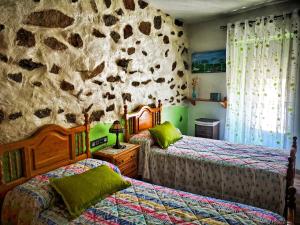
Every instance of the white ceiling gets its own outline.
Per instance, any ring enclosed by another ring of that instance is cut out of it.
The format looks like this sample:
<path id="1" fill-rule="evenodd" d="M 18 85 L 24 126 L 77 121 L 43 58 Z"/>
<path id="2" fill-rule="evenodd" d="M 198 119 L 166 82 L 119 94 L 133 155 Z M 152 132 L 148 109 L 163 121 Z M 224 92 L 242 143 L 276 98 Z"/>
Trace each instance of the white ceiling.
<path id="1" fill-rule="evenodd" d="M 239 13 L 261 7 L 265 6 L 265 5 L 289 1 L 287 0 L 147 0 L 151 5 L 169 14 L 173 17 L 183 20 L 185 23 L 189 23 L 205 21 L 213 19 L 217 17 Z"/>

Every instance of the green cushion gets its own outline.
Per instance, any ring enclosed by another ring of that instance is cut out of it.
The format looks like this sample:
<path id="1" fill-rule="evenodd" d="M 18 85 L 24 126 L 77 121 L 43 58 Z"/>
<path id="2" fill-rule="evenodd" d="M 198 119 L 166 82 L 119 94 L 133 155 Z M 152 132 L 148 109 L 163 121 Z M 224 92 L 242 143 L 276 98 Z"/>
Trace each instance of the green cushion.
<path id="1" fill-rule="evenodd" d="M 167 121 L 160 125 L 156 125 L 154 128 L 150 128 L 149 130 L 151 134 L 162 148 L 164 149 L 166 148 L 180 139 L 181 139 L 182 135 L 180 131 L 171 123 L 168 121 Z"/>
<path id="2" fill-rule="evenodd" d="M 50 179 L 50 183 L 55 190 L 59 193 L 63 200 L 72 218 L 79 216 L 85 209 L 94 204 L 101 199 L 105 198 L 113 193 L 131 186 L 130 182 L 124 180 L 121 176 L 106 165 L 102 165 L 102 166 L 95 168 L 83 173 L 65 177 L 59 178 L 54 178 Z"/>

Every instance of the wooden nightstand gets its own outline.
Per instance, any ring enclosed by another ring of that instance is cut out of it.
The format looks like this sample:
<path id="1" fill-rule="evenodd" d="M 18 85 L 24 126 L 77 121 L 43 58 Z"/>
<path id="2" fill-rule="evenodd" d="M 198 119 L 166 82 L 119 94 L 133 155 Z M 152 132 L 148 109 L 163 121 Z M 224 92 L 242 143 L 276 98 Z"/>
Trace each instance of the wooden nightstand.
<path id="1" fill-rule="evenodd" d="M 122 174 L 123 175 L 128 177 L 135 178 L 137 177 L 138 167 L 138 152 L 140 148 L 140 145 L 127 143 L 121 143 L 122 145 L 126 145 L 126 148 L 122 149 L 115 149 L 111 147 L 108 147 L 93 153 L 94 158 L 109 162 L 117 166 L 120 170 Z"/>

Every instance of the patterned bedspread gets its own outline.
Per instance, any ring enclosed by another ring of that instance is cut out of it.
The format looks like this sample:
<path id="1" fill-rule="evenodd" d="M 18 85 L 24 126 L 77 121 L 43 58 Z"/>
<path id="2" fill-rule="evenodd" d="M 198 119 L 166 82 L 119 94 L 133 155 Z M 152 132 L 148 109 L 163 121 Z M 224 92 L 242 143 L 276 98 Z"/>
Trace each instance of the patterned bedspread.
<path id="1" fill-rule="evenodd" d="M 124 177 L 133 184 L 132 186 L 116 193 L 100 201 L 95 205 L 89 208 L 80 216 L 74 220 L 70 220 L 68 212 L 65 206 L 59 197 L 53 191 L 49 185 L 49 178 L 75 174 L 83 172 L 89 169 L 102 164 L 108 164 L 117 172 L 119 172 L 115 166 L 101 161 L 88 159 L 50 172 L 36 177 L 24 184 L 15 188 L 5 198 L 2 215 L 3 217 L 2 224 L 32 224 L 47 225 L 80 224 L 90 225 L 101 224 L 212 224 L 235 224 L 264 224 L 281 225 L 285 224 L 284 218 L 276 214 L 269 211 L 245 205 L 192 194 L 135 180 Z M 35 208 L 29 203 L 35 202 Z M 36 213 L 25 214 L 32 211 Z"/>
<path id="2" fill-rule="evenodd" d="M 7 193 L 5 197 L 2 209 L 2 224 L 25 224 L 23 225 L 32 224 L 39 224 L 37 220 L 41 212 L 58 203 L 59 197 L 56 193 L 54 189 L 49 185 L 49 179 L 53 177 L 59 177 L 68 176 L 81 173 L 104 164 L 110 166 L 115 172 L 120 173 L 120 169 L 112 164 L 103 161 L 92 159 L 86 159 L 70 165 L 59 168 L 42 175 L 37 176 L 27 182 L 23 184 L 18 186 L 11 191 Z"/>
<path id="3" fill-rule="evenodd" d="M 231 200 L 267 209 L 282 214 L 284 209 L 284 204 L 287 166 L 288 164 L 288 154 L 280 150 L 259 146 L 234 144 L 223 141 L 186 136 L 165 150 L 160 148 L 155 145 L 151 146 L 149 138 L 144 135 L 134 135 L 130 141 L 134 143 L 140 143 L 142 147 L 140 153 L 139 173 L 145 179 L 150 179 L 153 183 L 198 194 L 201 194 L 223 199 Z"/>

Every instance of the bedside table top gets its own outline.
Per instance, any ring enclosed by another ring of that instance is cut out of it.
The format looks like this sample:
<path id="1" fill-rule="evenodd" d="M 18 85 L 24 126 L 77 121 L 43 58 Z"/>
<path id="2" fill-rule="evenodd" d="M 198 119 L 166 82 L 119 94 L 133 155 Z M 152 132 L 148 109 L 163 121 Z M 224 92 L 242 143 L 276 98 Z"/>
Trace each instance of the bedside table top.
<path id="1" fill-rule="evenodd" d="M 139 146 L 139 145 L 128 143 L 120 143 L 121 145 L 125 145 L 126 147 L 127 148 L 119 149 L 115 149 L 111 146 L 105 148 L 97 151 L 92 154 L 110 155 L 114 155 L 119 154 L 126 151 L 138 146 Z"/>

